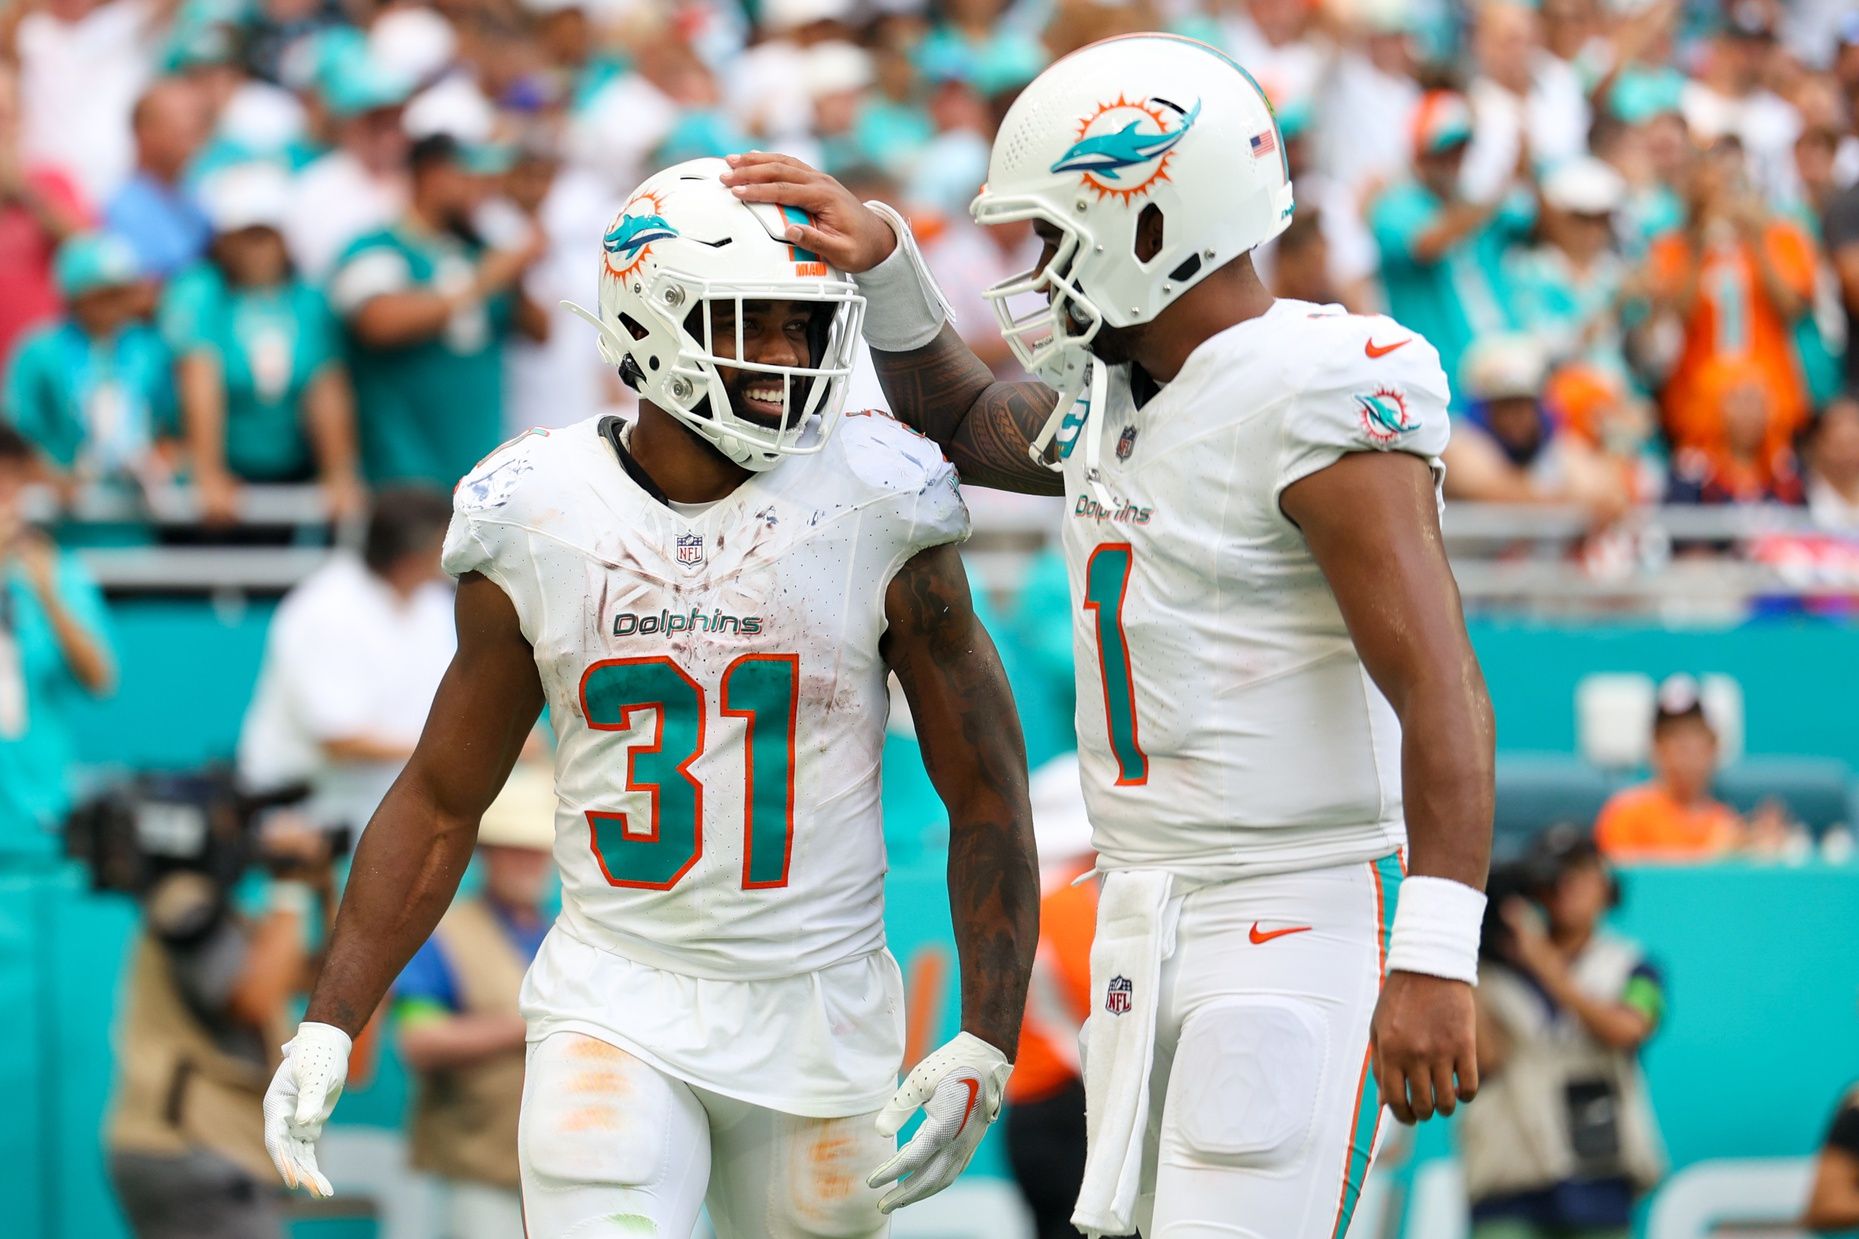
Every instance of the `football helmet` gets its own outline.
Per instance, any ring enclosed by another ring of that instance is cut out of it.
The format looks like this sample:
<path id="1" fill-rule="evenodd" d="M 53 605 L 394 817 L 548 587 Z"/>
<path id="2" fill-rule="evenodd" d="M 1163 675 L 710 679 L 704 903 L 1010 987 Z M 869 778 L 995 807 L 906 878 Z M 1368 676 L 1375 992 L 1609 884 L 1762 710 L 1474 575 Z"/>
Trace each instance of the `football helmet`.
<path id="1" fill-rule="evenodd" d="M 705 157 L 668 167 L 638 186 L 602 237 L 597 314 L 571 303 L 563 304 L 598 328 L 602 354 L 634 391 L 704 437 L 729 459 L 750 470 L 765 471 L 787 456 L 816 452 L 825 444 L 842 413 L 865 306 L 851 279 L 785 238 L 788 225 L 807 222 L 805 212 L 790 206 L 742 203 L 721 183 L 725 160 Z M 822 307 L 809 334 L 811 355 L 806 365 L 779 365 L 743 360 L 744 303 L 758 300 L 816 302 Z M 745 417 L 733 407 L 719 369 L 777 376 L 782 384 L 781 415 L 775 425 Z M 717 329 L 734 323 L 734 352 L 718 352 Z"/>
<path id="2" fill-rule="evenodd" d="M 1100 41 L 1057 61 L 1030 84 L 1008 110 L 993 144 L 987 182 L 970 208 L 979 223 L 1044 220 L 1061 238 L 1050 261 L 986 290 L 1006 340 L 1023 366 L 1061 393 L 1051 430 L 1072 414 L 1072 404 L 1085 390 L 1090 366 L 1089 345 L 1102 326 L 1125 327 L 1151 321 L 1171 302 L 1215 269 L 1283 232 L 1294 210 L 1283 139 L 1268 100 L 1256 81 L 1231 58 L 1209 46 L 1177 35 L 1142 33 Z M 1162 216 L 1161 248 L 1145 260 L 1137 250 L 1140 221 L 1152 208 Z"/>

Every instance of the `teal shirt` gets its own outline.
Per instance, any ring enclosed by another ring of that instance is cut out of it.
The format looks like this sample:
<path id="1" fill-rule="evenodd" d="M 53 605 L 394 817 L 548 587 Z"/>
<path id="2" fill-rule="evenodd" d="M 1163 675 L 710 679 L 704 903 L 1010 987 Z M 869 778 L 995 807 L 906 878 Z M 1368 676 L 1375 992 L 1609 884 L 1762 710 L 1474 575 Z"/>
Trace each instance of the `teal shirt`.
<path id="1" fill-rule="evenodd" d="M 378 350 L 349 337 L 347 352 L 356 399 L 363 468 L 372 484 L 420 483 L 448 490 L 501 440 L 503 342 L 514 323 L 514 297 L 505 293 L 456 313 L 438 336 L 407 346 Z M 454 287 L 468 279 L 484 249 L 454 237 L 429 234 L 398 225 L 358 238 L 340 259 L 329 285 L 330 301 L 339 314 L 352 315 L 375 294 Z"/>
<path id="2" fill-rule="evenodd" d="M 156 332 L 142 324 L 132 324 L 106 339 L 93 339 L 69 319 L 45 325 L 22 338 L 7 369 L 3 401 L 5 416 L 59 468 L 69 470 L 80 463 L 100 476 L 122 475 L 145 456 L 156 438 L 173 433 L 175 422 L 171 358 Z"/>
<path id="3" fill-rule="evenodd" d="M 1520 328 L 1505 262 L 1508 249 L 1525 234 L 1534 221 L 1534 204 L 1521 195 L 1505 203 L 1480 229 L 1468 235 L 1436 262 L 1423 262 L 1414 255 L 1415 241 L 1436 223 L 1447 204 L 1416 181 L 1393 186 L 1374 203 L 1368 221 L 1382 256 L 1382 277 L 1391 316 L 1433 343 L 1457 398 L 1461 358 L 1473 339 L 1491 332 L 1513 331 Z"/>
<path id="4" fill-rule="evenodd" d="M 24 729 L 17 735 L 0 734 L 0 853 L 45 852 L 53 845 L 47 833 L 57 827 L 72 804 L 68 773 L 74 757 L 71 717 L 73 707 L 86 694 L 65 660 L 42 602 L 17 563 L 0 568 L 0 633 L 11 632 L 24 692 Z M 63 607 L 94 639 L 109 644 L 107 611 L 100 589 L 73 555 L 60 552 L 53 580 Z M 0 657 L 8 657 L 4 641 L 0 639 Z M 0 677 L 11 674 L 0 666 Z"/>
<path id="5" fill-rule="evenodd" d="M 166 291 L 160 311 L 160 328 L 175 357 L 210 356 L 219 366 L 225 391 L 225 454 L 227 467 L 238 477 L 257 482 L 302 480 L 313 472 L 313 452 L 304 428 L 303 401 L 311 382 L 338 360 L 336 330 L 322 294 L 299 280 L 263 290 L 231 287 L 214 264 L 200 263 L 178 276 Z"/>
<path id="6" fill-rule="evenodd" d="M 1603 366 L 1613 373 L 1627 373 L 1624 346 L 1613 311 L 1627 273 L 1625 263 L 1605 255 L 1588 272 L 1577 274 L 1560 250 L 1548 245 L 1512 251 L 1506 272 L 1517 324 L 1532 335 L 1558 359 L 1585 359 Z"/>

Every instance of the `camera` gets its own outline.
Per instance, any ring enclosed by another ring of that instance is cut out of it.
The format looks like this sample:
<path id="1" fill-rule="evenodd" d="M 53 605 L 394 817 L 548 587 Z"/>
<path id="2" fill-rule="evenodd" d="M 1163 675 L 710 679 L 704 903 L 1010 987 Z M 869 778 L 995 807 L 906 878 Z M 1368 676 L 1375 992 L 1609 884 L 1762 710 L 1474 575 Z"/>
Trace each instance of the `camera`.
<path id="1" fill-rule="evenodd" d="M 93 891 L 122 893 L 140 898 L 170 873 L 185 872 L 206 877 L 218 890 L 230 890 L 254 863 L 280 878 L 292 877 L 301 862 L 296 856 L 266 849 L 264 823 L 272 812 L 303 801 L 308 796 L 308 785 L 296 784 L 257 796 L 242 791 L 230 767 L 211 766 L 191 772 L 140 774 L 98 792 L 75 807 L 65 821 L 65 853 L 87 866 Z M 330 854 L 333 859 L 347 853 L 351 834 L 345 829 L 330 832 Z"/>

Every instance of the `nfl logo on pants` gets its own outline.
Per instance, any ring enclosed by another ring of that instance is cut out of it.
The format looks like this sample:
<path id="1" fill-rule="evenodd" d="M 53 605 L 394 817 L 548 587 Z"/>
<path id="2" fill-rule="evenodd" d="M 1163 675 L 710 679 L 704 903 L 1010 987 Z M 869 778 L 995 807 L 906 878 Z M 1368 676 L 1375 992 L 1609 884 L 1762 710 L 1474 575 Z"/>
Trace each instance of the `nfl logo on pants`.
<path id="1" fill-rule="evenodd" d="M 704 558 L 704 537 L 698 533 L 681 533 L 676 540 L 676 560 L 683 565 L 694 565 L 702 562 Z"/>
<path id="2" fill-rule="evenodd" d="M 1133 984 L 1127 977 L 1115 976 L 1108 982 L 1105 1003 L 1106 1011 L 1114 1015 L 1123 1015 L 1132 1009 Z"/>

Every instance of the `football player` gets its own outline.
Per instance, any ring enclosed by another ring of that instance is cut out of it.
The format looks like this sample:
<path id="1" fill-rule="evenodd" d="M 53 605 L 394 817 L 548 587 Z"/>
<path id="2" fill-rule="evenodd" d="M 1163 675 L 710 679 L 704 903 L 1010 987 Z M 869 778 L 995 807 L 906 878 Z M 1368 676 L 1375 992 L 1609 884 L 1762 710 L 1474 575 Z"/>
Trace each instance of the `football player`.
<path id="1" fill-rule="evenodd" d="M 938 1191 L 958 1175 L 1001 1105 L 1035 945 L 1038 892 L 1021 736 L 997 653 L 975 617 L 957 547 L 970 528 L 951 466 L 932 442 L 883 415 L 840 415 L 863 303 L 851 281 L 784 235 L 795 209 L 741 204 L 721 185 L 722 160 L 697 160 L 662 171 L 635 192 L 604 237 L 596 323 L 604 355 L 642 398 L 636 424 L 605 418 L 515 438 L 460 482 L 443 562 L 458 579 L 458 647 L 416 752 L 364 833 L 320 980 L 265 1102 L 268 1142 L 285 1181 L 328 1195 L 313 1147 L 342 1087 L 351 1039 L 450 902 L 489 804 L 544 703 L 555 733 L 556 845 L 564 905 L 522 987 L 529 1055 L 519 1129 L 527 1231 L 535 1236 L 688 1235 L 705 1200 L 720 1234 L 735 1239 L 882 1236 L 890 1210 Z M 891 671 L 898 675 L 951 823 L 949 885 L 962 974 L 962 1031 L 897 1084 L 904 1026 L 900 975 L 883 941 L 880 764 Z M 920 1106 L 926 1121 L 900 1152 L 891 1137 Z"/>
<path id="2" fill-rule="evenodd" d="M 1005 114 L 973 213 L 982 224 L 1029 221 L 1045 245 L 1036 267 L 988 292 L 1015 355 L 1043 384 L 997 384 L 947 323 L 947 308 L 902 219 L 788 158 L 736 155 L 727 182 L 745 202 L 796 202 L 814 215 L 788 235 L 856 276 L 869 303 L 865 332 L 893 410 L 945 447 L 967 483 L 1066 497 L 1061 540 L 1070 575 L 1082 775 L 1104 878 L 1092 963 L 1095 1008 L 1084 1035 L 1090 1153 L 1075 1223 L 1089 1233 L 1327 1239 L 1346 1233 L 1388 1106 L 1402 1122 L 1448 1113 L 1476 1091 L 1472 996 L 1493 806 L 1493 717 L 1440 538 L 1440 454 L 1447 441 L 1447 382 L 1432 346 L 1393 320 L 1272 297 L 1248 253 L 1283 230 L 1294 211 L 1282 136 L 1257 82 L 1223 53 L 1184 38 L 1146 33 L 1090 45 L 1047 68 Z"/>

